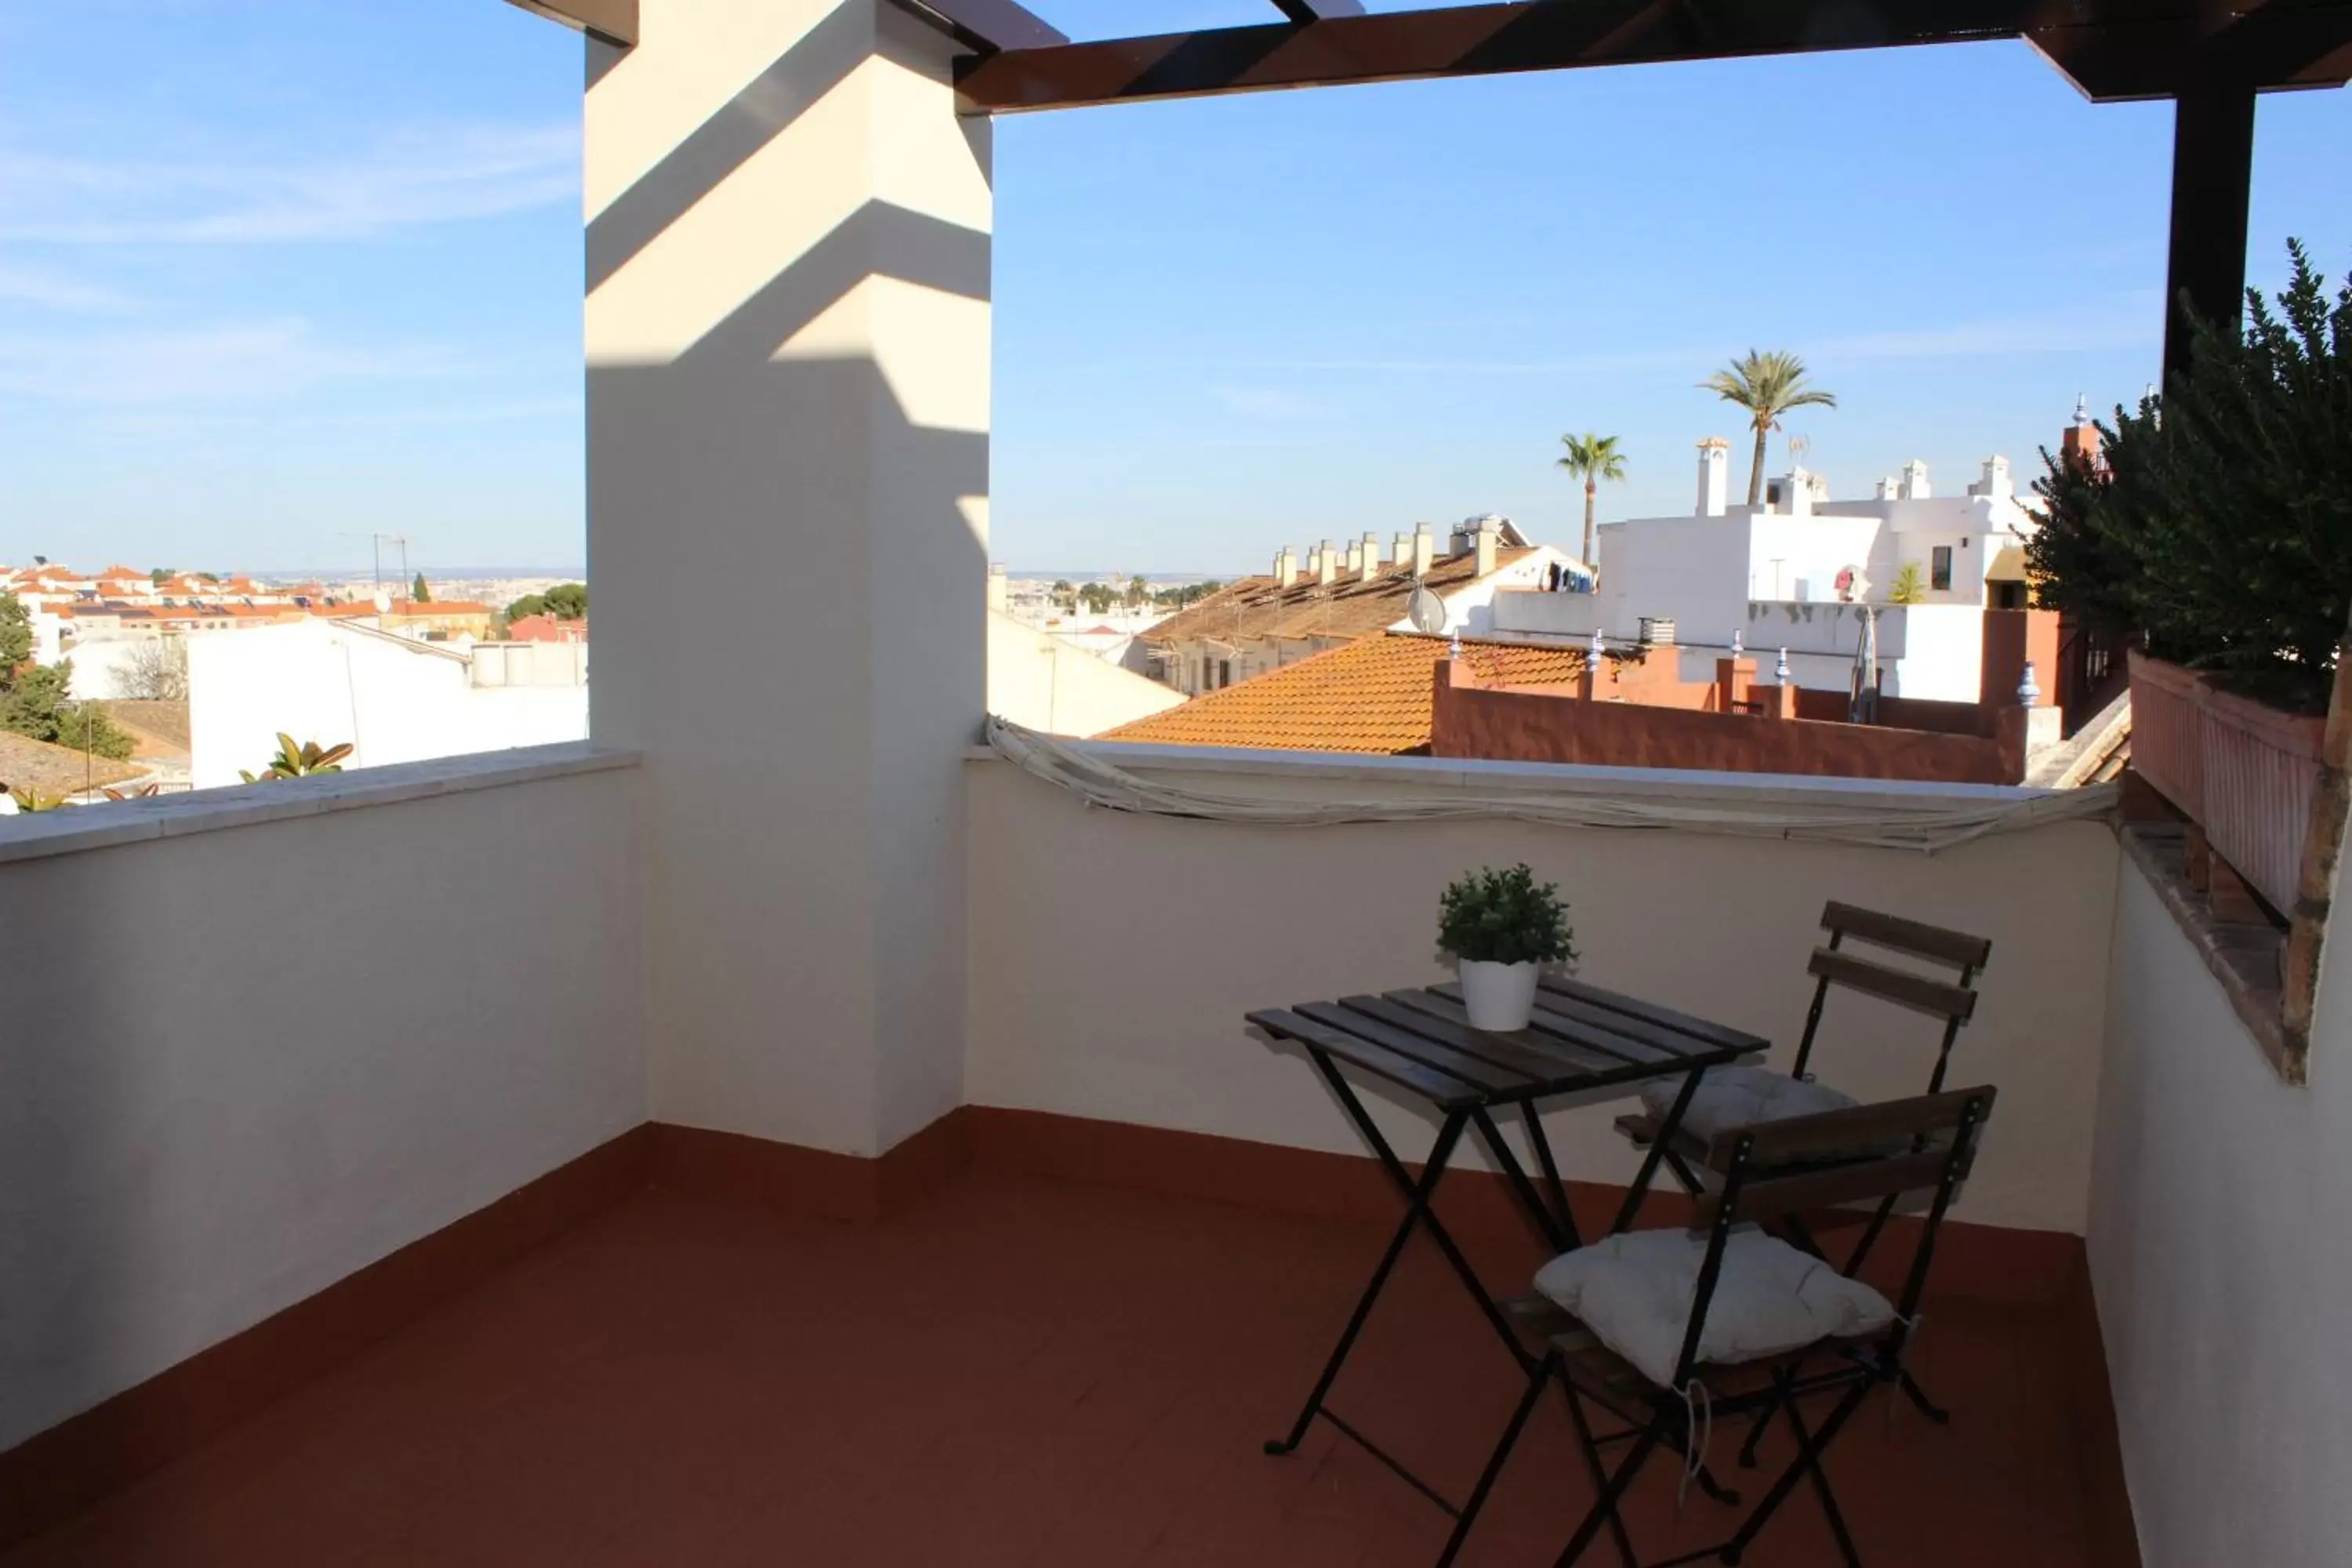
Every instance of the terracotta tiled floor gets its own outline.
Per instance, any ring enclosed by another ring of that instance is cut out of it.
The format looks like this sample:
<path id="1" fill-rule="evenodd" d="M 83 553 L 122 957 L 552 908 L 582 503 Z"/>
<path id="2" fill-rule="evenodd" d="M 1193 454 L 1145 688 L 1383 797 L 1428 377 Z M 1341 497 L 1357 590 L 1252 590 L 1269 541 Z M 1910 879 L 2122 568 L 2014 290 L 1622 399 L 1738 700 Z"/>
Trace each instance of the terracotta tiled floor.
<path id="1" fill-rule="evenodd" d="M 1445 1520 L 1326 1426 L 1288 1459 L 1259 1452 L 1293 1412 L 1381 1240 L 1375 1232 L 1217 1205 L 973 1171 L 906 1216 L 858 1228 L 647 1193 L 606 1214 L 181 1463 L 5 1560 L 6 1568 L 78 1565 L 687 1564 L 1421 1565 L 1434 1559 Z M 1866 1411 L 1831 1459 L 1858 1538 L 1874 1568 L 2085 1563 L 2080 1479 L 2052 1327 L 2028 1310 L 1945 1306 L 1922 1337 L 1922 1376 L 1962 1412 L 1949 1430 Z M 1465 1489 L 1516 1393 L 1511 1367 L 1427 1247 L 1412 1255 L 1341 1386 L 1340 1406 L 1451 1489 Z M 1467 1556 L 1481 1564 L 1549 1563 L 1588 1497 L 1556 1398 L 1541 1408 Z M 1677 1525 L 1671 1464 L 1656 1465 L 1638 1496 L 1637 1540 L 1653 1556 L 1704 1542 L 1733 1516 L 1694 1493 Z M 1750 1563 L 1790 1566 L 1833 1562 L 1817 1508 L 1801 1492 L 1765 1533 Z"/>

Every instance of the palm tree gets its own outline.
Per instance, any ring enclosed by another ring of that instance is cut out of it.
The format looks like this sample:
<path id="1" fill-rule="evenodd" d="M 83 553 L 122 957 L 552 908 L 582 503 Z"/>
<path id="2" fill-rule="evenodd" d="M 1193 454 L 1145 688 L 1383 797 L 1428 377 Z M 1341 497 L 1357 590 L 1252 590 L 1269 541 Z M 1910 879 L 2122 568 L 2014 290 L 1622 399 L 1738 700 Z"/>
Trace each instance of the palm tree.
<path id="1" fill-rule="evenodd" d="M 1595 566 L 1597 484 L 1601 481 L 1621 482 L 1625 477 L 1625 461 L 1618 447 L 1619 437 L 1604 437 L 1588 433 L 1580 437 L 1563 435 L 1560 439 L 1566 452 L 1557 464 L 1584 480 L 1585 504 L 1582 560 L 1588 567 Z"/>
<path id="2" fill-rule="evenodd" d="M 1805 368 L 1801 358 L 1784 351 L 1758 352 L 1752 350 L 1699 384 L 1749 413 L 1756 440 L 1747 503 L 1752 508 L 1759 503 L 1769 434 L 1780 428 L 1780 415 L 1803 406 L 1837 406 L 1834 394 L 1804 386 Z"/>

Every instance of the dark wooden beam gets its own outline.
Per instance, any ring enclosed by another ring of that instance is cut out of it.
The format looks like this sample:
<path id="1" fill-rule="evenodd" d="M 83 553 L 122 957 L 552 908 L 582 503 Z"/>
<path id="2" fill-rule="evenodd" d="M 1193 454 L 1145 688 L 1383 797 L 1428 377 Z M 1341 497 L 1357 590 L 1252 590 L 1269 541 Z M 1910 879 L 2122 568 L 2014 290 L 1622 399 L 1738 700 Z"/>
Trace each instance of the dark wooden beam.
<path id="1" fill-rule="evenodd" d="M 638 40 L 638 0 L 509 0 L 514 5 L 621 47 L 633 47 Z"/>
<path id="2" fill-rule="evenodd" d="M 2250 86 L 2210 80 L 2180 92 L 2176 101 L 2163 363 L 2167 384 L 2188 366 L 2192 343 L 2186 311 L 2234 327 L 2241 319 L 2245 279 L 2255 92 Z"/>
<path id="3" fill-rule="evenodd" d="M 1340 16 L 1360 16 L 1366 14 L 1361 0 L 1272 0 L 1292 23 L 1301 25 Z"/>
<path id="4" fill-rule="evenodd" d="M 2028 27 L 2021 35 L 2095 102 L 2175 98 L 2210 81 L 2236 81 L 2261 90 L 2340 87 L 2352 79 L 2352 5 L 2344 0 L 2273 0 L 2257 9 L 2240 7 L 2205 16 L 2134 16 Z"/>
<path id="5" fill-rule="evenodd" d="M 971 111 L 992 113 L 1311 86 L 2030 37 L 2095 97 L 2168 96 L 2204 69 L 2195 57 L 2219 37 L 2259 88 L 2339 83 L 2352 73 L 2352 0 L 2241 0 L 2219 12 L 2206 0 L 1510 0 L 1507 2 L 1292 22 L 1005 51 L 960 66 L 958 81 Z"/>
<path id="6" fill-rule="evenodd" d="M 941 29 L 982 57 L 1011 49 L 1039 49 L 1068 46 L 1067 37 L 1013 0 L 895 0 L 904 10 Z"/>

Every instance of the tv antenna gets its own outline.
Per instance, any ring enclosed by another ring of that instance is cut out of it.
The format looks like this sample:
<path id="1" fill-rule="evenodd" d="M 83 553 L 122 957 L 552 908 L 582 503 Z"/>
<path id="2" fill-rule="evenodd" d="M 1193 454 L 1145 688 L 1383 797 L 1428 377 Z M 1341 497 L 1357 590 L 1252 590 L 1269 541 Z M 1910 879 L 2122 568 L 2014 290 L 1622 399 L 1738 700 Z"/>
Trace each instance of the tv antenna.
<path id="1" fill-rule="evenodd" d="M 1800 435 L 1789 437 L 1787 444 L 1793 468 L 1801 468 L 1811 444 L 1810 437 Z"/>

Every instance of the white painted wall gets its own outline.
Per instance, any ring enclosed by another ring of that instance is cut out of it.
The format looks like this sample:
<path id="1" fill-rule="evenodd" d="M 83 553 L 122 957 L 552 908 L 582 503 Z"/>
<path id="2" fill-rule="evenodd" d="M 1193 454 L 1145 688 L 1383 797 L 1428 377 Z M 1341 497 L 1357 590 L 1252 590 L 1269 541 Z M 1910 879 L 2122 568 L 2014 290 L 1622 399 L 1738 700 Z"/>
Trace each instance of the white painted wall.
<path id="1" fill-rule="evenodd" d="M 987 616 L 987 704 L 989 711 L 1032 729 L 1058 735 L 1087 737 L 1180 704 L 1185 699 L 1171 688 L 1113 665 L 1069 641 L 992 611 Z"/>
<path id="2" fill-rule="evenodd" d="M 1789 1062 L 1811 991 L 1803 971 L 1823 901 L 1834 898 L 1984 934 L 1995 943 L 1979 1012 L 1955 1051 L 1954 1086 L 1990 1080 L 2002 1094 L 1985 1152 L 1958 1212 L 1981 1223 L 2080 1233 L 2087 1217 L 2091 1120 L 2098 1071 L 2116 844 L 2105 825 L 2078 822 L 1986 839 L 1940 856 L 1670 832 L 1549 829 L 1502 821 L 1294 828 L 1255 827 L 1087 810 L 1072 796 L 996 761 L 971 763 L 970 1100 L 1360 1154 L 1360 1145 L 1306 1061 L 1244 1033 L 1245 1011 L 1444 978 L 1433 952 L 1439 890 L 1467 867 L 1527 860 L 1570 899 L 1584 976 L 1769 1036 Z M 1919 1092 L 1931 1068 L 1937 1029 L 1919 1016 L 1852 995 L 1835 998 L 1815 1063 L 1822 1078 L 1868 1100 Z M 1609 1127 L 1621 1101 L 1554 1114 L 1553 1133 L 1569 1174 L 1599 1181 L 1630 1180 L 1638 1161 Z M 1426 1149 L 1433 1126 L 1381 1099 L 1374 1109 L 1409 1157 Z M 1262 787 L 1250 774 L 1191 774 L 1188 782 L 1225 791 Z M 1309 787 L 1359 795 L 1391 786 L 1354 780 Z"/>
<path id="3" fill-rule="evenodd" d="M 2224 994 L 2135 863 L 2126 861 L 2120 879 L 2088 1247 L 2131 1500 L 2147 1568 L 2200 1568 L 2218 1563 L 2330 1565 L 2352 1563 L 2352 1364 L 2344 1342 L 2352 1284 L 2352 991 L 2335 972 L 2322 991 L 2306 1089 L 2282 1083 L 2232 1012 Z"/>
<path id="4" fill-rule="evenodd" d="M 311 620 L 279 626 L 192 634 L 188 637 L 192 784 L 196 789 L 236 784 L 242 771 L 258 771 L 276 750 L 278 733 L 327 746 L 351 742 L 356 749 L 346 768 L 362 768 L 587 738 L 587 703 L 584 686 L 476 687 L 465 656 L 453 647 L 415 642 L 330 621 Z"/>
<path id="5" fill-rule="evenodd" d="M 992 195 L 990 121 L 956 115 L 949 39 L 882 0 L 659 0 L 631 51 L 589 44 L 583 129 L 590 552 L 596 577 L 594 729 L 600 740 L 643 752 L 648 788 L 656 1110 L 663 1119 L 851 1152 L 877 1153 L 961 1100 L 964 850 L 959 759 L 983 719 Z M 676 626 L 730 627 L 732 636 L 681 647 Z M 821 584 L 778 616 L 778 584 Z"/>
<path id="6" fill-rule="evenodd" d="M 632 822 L 638 775 L 623 767 L 0 863 L 0 994 L 8 997 L 0 1050 L 0 1449 L 120 1392 L 483 1205 L 645 1120 L 639 859 Z M 76 810 L 64 826 L 193 816 L 248 795 L 393 788 L 420 779 L 479 781 L 508 763 L 470 759 L 365 775 Z M 56 822 L 0 818 L 0 847 Z"/>

